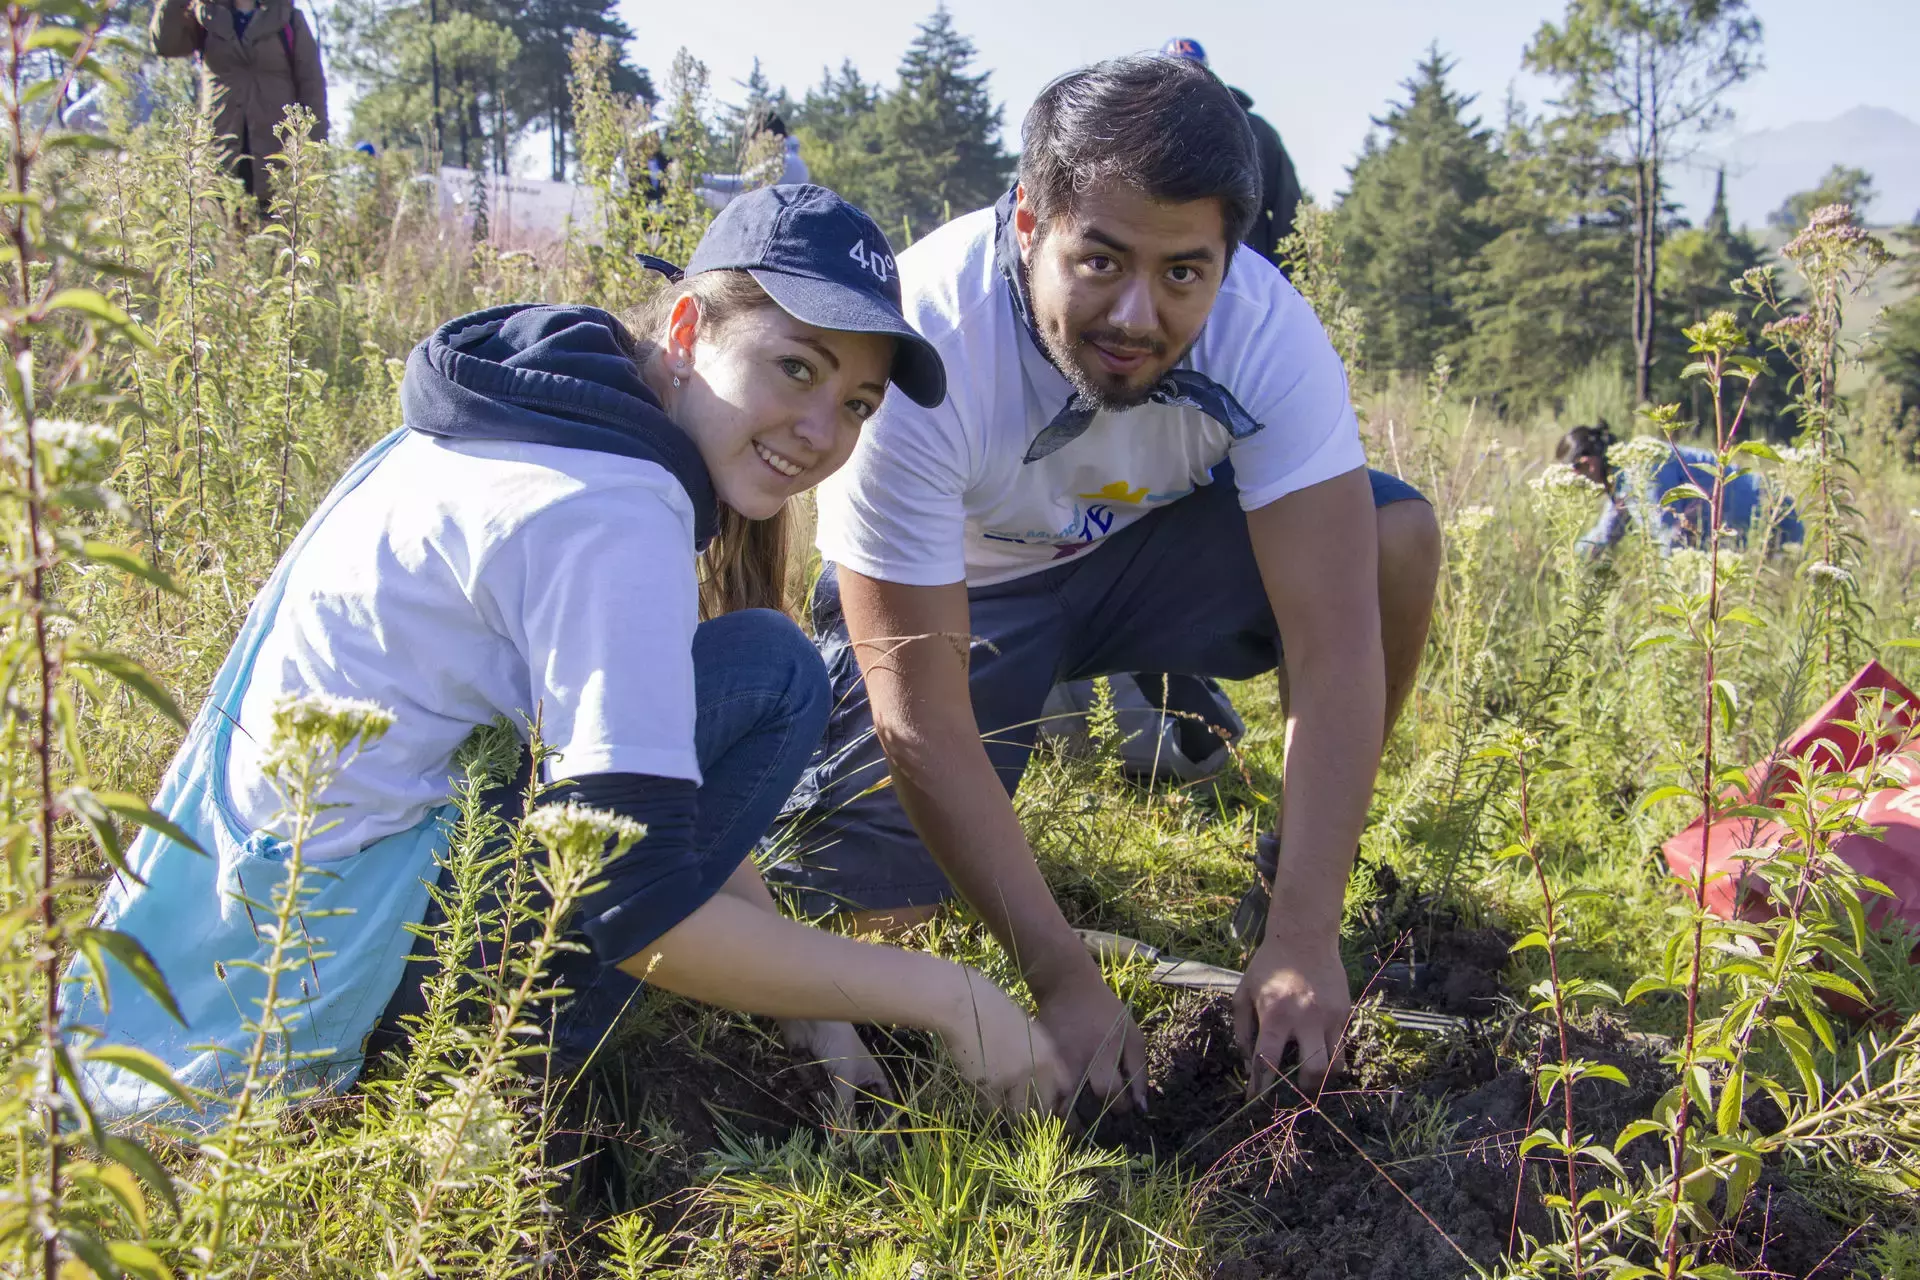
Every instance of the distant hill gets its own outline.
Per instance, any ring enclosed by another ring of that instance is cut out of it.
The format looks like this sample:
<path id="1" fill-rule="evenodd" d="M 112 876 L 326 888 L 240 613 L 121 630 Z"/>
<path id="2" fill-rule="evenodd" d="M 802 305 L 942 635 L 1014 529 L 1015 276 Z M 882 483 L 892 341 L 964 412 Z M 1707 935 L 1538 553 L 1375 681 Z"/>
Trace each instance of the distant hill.
<path id="1" fill-rule="evenodd" d="M 1872 175 L 1878 196 L 1864 213 L 1869 224 L 1905 224 L 1920 214 L 1920 125 L 1892 110 L 1860 105 L 1830 121 L 1801 123 L 1749 133 L 1706 147 L 1675 177 L 1674 193 L 1696 225 L 1710 206 L 1715 170 L 1722 162 L 1726 165 L 1730 213 L 1734 224 L 1759 228 L 1790 194 L 1813 187 L 1835 162 L 1861 168 Z"/>

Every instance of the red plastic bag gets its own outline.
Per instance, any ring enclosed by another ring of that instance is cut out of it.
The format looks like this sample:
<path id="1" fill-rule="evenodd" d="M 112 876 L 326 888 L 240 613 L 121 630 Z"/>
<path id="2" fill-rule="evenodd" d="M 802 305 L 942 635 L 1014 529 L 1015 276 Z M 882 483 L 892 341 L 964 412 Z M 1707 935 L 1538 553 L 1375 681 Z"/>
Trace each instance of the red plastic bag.
<path id="1" fill-rule="evenodd" d="M 1819 744 L 1823 748 L 1814 758 L 1839 771 L 1867 763 L 1871 744 L 1862 744 L 1859 733 L 1838 723 L 1859 718 L 1859 695 L 1865 690 L 1886 690 L 1889 711 L 1905 733 L 1877 744 L 1882 752 L 1905 746 L 1889 763 L 1905 783 L 1873 791 L 1863 800 L 1860 815 L 1865 823 L 1885 830 L 1880 837 L 1849 833 L 1835 841 L 1832 852 L 1855 871 L 1890 888 L 1891 896 L 1870 901 L 1870 918 L 1877 926 L 1897 917 L 1920 929 L 1920 745 L 1915 745 L 1913 727 L 1920 722 L 1920 698 L 1874 661 L 1782 743 L 1772 762 L 1748 770 L 1752 796 L 1775 808 L 1788 774 L 1778 762 L 1806 755 Z M 1717 819 L 1706 834 L 1706 855 L 1711 879 L 1706 896 L 1708 909 L 1721 917 L 1760 920 L 1773 914 L 1763 886 L 1735 855 L 1741 851 L 1778 845 L 1786 835 L 1781 824 L 1743 817 Z M 1674 875 L 1690 885 L 1698 883 L 1702 852 L 1701 822 L 1697 819 L 1662 845 L 1666 860 Z"/>

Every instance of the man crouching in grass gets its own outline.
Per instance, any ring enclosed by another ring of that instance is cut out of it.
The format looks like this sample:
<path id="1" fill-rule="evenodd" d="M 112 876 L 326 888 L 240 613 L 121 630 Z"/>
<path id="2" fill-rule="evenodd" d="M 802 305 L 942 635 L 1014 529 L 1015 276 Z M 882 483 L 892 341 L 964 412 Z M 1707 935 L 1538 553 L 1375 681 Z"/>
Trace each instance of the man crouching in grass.
<path id="1" fill-rule="evenodd" d="M 994 207 L 957 218 L 898 259 L 909 319 L 938 347 L 951 374 L 948 399 L 933 410 L 890 399 L 865 429 L 849 465 L 821 489 L 818 545 L 826 562 L 812 602 L 816 638 L 832 674 L 835 708 L 821 751 L 787 811 L 793 852 L 774 872 L 812 911 L 858 910 L 867 923 L 914 921 L 957 889 L 1017 959 L 1068 1070 L 1118 1106 L 1144 1099 L 1143 1038 L 1049 894 L 1011 804 L 1048 690 L 1057 682 L 1139 670 L 1243 680 L 1277 668 L 1289 712 L 1276 882 L 1281 890 L 1235 1002 L 1252 1089 L 1268 1086 L 1289 1043 L 1297 1047 L 1302 1087 L 1314 1090 L 1337 1063 L 1351 997 L 1338 946 L 1344 888 L 1361 834 L 1384 737 L 1418 670 L 1442 550 L 1433 510 L 1410 485 L 1367 468 L 1343 368 L 1311 309 L 1268 260 L 1238 246 L 1261 195 L 1256 146 L 1232 91 L 1193 61 L 1143 56 L 1106 61 L 1055 80 L 1027 113 L 1017 187 Z"/>

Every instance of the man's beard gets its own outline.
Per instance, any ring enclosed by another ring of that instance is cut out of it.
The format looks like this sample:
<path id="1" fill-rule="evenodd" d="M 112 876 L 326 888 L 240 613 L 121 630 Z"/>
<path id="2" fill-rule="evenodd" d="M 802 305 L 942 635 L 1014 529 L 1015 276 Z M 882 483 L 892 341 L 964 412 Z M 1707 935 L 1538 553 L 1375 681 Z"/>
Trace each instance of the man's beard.
<path id="1" fill-rule="evenodd" d="M 1034 307 L 1030 271 L 1027 263 L 1022 259 L 1020 267 L 1027 306 L 1034 319 L 1033 329 L 1040 339 L 1045 354 L 1067 379 L 1084 404 L 1099 411 L 1118 412 L 1138 407 L 1148 402 L 1155 387 L 1165 373 L 1164 369 L 1137 384 L 1100 381 L 1083 366 L 1078 357 L 1078 348 L 1092 340 L 1123 349 L 1138 349 L 1125 335 L 1113 330 L 1095 329 L 1085 331 L 1070 346 L 1041 321 Z M 1164 355 L 1166 344 L 1157 341 L 1145 350 L 1156 361 Z"/>
<path id="2" fill-rule="evenodd" d="M 1093 341 L 1124 350 L 1131 348 L 1125 336 L 1109 330 L 1090 330 L 1081 334 L 1079 340 L 1070 347 L 1065 346 L 1054 334 L 1043 328 L 1040 332 L 1049 358 L 1062 372 L 1085 404 L 1100 411 L 1117 412 L 1135 408 L 1147 403 L 1165 371 L 1160 370 L 1138 382 L 1101 379 L 1087 369 L 1078 358 L 1079 349 Z M 1156 362 L 1165 354 L 1165 344 L 1157 342 L 1144 350 Z"/>

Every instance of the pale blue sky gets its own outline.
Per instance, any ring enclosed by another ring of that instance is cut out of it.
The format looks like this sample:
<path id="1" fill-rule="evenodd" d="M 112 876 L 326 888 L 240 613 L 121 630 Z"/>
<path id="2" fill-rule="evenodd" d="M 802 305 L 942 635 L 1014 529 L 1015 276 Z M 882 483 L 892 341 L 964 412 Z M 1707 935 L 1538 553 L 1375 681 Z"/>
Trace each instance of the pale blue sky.
<path id="1" fill-rule="evenodd" d="M 1324 200 L 1340 189 L 1373 115 L 1382 113 L 1431 40 L 1457 61 L 1456 84 L 1479 95 L 1477 106 L 1489 124 L 1498 124 L 1509 85 L 1537 103 L 1547 88 L 1520 73 L 1520 52 L 1541 22 L 1563 11 L 1561 0 L 1477 0 L 1470 4 L 1414 0 L 1036 0 L 948 0 L 958 27 L 974 41 L 1005 111 L 1010 146 L 1030 98 L 1056 73 L 1105 56 L 1156 47 L 1173 34 L 1202 40 L 1223 79 L 1246 90 L 1280 131 L 1308 188 Z M 635 58 L 663 82 L 677 47 L 685 46 L 708 64 L 719 97 L 735 97 L 756 53 L 769 76 L 798 95 L 819 78 L 822 68 L 850 57 L 868 78 L 888 80 L 931 0 L 623 0 L 623 14 L 636 31 Z M 1920 122 L 1920 4 L 1913 0 L 1752 0 L 1765 26 L 1765 72 L 1730 96 L 1738 132 L 1836 116 L 1857 105 L 1884 106 Z"/>

